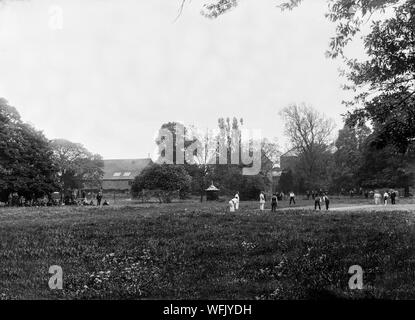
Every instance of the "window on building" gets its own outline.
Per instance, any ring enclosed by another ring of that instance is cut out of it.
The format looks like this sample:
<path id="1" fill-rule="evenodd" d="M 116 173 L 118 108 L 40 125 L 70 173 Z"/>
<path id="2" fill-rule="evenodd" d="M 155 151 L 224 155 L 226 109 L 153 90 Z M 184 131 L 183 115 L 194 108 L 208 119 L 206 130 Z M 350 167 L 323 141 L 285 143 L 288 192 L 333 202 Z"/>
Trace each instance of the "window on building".
<path id="1" fill-rule="evenodd" d="M 129 177 L 131 174 L 131 172 L 124 172 L 123 176 L 125 177 Z"/>
<path id="2" fill-rule="evenodd" d="M 120 177 L 121 176 L 121 172 L 116 172 L 112 175 L 115 177 Z"/>

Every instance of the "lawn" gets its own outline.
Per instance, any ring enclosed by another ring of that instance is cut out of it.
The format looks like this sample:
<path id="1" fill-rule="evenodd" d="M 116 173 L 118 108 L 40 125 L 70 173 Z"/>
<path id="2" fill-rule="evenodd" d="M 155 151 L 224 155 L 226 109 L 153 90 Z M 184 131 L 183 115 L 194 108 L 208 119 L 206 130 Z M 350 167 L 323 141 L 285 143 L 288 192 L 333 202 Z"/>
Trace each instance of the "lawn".
<path id="1" fill-rule="evenodd" d="M 415 210 L 386 210 L 382 207 L 361 211 L 348 211 L 316 212 L 301 207 L 311 204 L 301 199 L 297 209 L 281 209 L 276 213 L 259 213 L 257 203 L 242 202 L 240 212 L 234 214 L 226 213 L 226 203 L 175 203 L 167 205 L 147 204 L 135 204 L 109 207 L 5 208 L 0 209 L 0 299 L 257 299 L 385 298 L 415 298 Z M 364 271 L 364 289 L 351 291 L 348 286 L 348 268 L 353 265 L 360 265 Z M 63 270 L 63 290 L 50 290 L 48 286 L 50 276 L 48 272 L 50 265 L 60 265 Z"/>

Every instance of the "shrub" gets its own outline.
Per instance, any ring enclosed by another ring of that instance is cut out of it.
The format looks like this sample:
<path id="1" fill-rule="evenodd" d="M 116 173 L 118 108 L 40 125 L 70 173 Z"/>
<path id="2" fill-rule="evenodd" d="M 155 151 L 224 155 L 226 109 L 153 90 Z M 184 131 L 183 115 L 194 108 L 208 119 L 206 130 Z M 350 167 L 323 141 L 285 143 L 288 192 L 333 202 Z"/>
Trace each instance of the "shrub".
<path id="1" fill-rule="evenodd" d="M 137 198 L 143 190 L 150 190 L 157 191 L 156 193 L 161 203 L 167 203 L 171 202 L 173 195 L 178 192 L 181 198 L 190 190 L 191 178 L 182 165 L 169 165 L 165 164 L 161 165 L 155 164 L 145 169 L 139 176 L 137 176 L 134 181 L 131 190 L 133 197 Z"/>

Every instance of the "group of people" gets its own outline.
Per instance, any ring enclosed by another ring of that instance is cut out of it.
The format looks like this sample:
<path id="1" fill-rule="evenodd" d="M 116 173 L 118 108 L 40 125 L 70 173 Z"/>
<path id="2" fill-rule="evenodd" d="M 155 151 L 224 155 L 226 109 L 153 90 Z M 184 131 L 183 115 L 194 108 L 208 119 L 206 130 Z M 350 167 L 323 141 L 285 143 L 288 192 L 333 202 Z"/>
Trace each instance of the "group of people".
<path id="1" fill-rule="evenodd" d="M 273 193 L 271 199 L 271 211 L 275 213 L 278 206 L 278 202 L 282 200 L 284 196 L 282 193 Z M 266 201 L 264 192 L 261 192 L 260 195 L 260 210 L 263 211 L 265 210 L 265 203 Z M 291 206 L 293 203 L 295 206 L 295 196 L 294 192 L 291 191 L 289 194 L 289 205 Z"/>
<path id="2" fill-rule="evenodd" d="M 96 205 L 99 206 L 107 206 L 109 205 L 109 202 L 106 200 L 103 201 L 105 202 L 102 202 L 103 198 L 103 194 L 101 190 L 97 193 L 96 198 Z M 83 192 L 82 195 L 82 200 L 81 204 L 85 206 L 93 206 L 95 205 L 93 200 L 92 198 L 90 202 L 88 202 L 85 192 Z"/>
<path id="3" fill-rule="evenodd" d="M 317 210 L 317 206 L 321 211 L 321 203 L 324 203 L 326 210 L 329 210 L 330 200 L 326 192 L 322 195 L 316 195 L 314 198 L 314 202 L 315 202 L 314 206 L 314 210 Z"/>
<path id="4" fill-rule="evenodd" d="M 60 193 L 56 192 L 50 195 L 46 195 L 40 198 L 37 198 L 33 195 L 32 199 L 28 199 L 23 196 L 18 194 L 17 192 L 12 192 L 8 197 L 8 201 L 3 205 L 11 207 L 29 207 L 58 206 L 62 205 L 69 206 L 95 206 L 93 195 L 89 194 L 91 200 L 89 201 L 87 196 L 85 192 L 82 192 L 81 198 L 79 198 L 75 195 L 71 193 L 66 193 L 63 197 Z M 108 206 L 109 202 L 106 200 L 103 201 L 103 195 L 102 191 L 99 191 L 96 196 L 96 206 Z"/>
<path id="5" fill-rule="evenodd" d="M 392 205 L 395 205 L 396 203 L 397 192 L 395 190 L 385 191 L 383 195 L 377 190 L 376 190 L 373 195 L 376 206 L 377 205 L 381 204 L 381 203 L 383 199 L 383 203 L 385 206 L 388 204 L 389 198 Z"/>
<path id="6" fill-rule="evenodd" d="M 317 210 L 317 207 L 320 211 L 323 204 L 328 211 L 330 206 L 330 201 L 329 197 L 326 192 L 319 192 L 313 192 L 312 196 L 314 200 L 314 209 Z M 239 192 L 237 192 L 233 198 L 229 202 L 230 213 L 239 210 L 239 205 L 240 201 Z M 271 197 L 271 212 L 277 212 L 278 202 L 284 199 L 278 193 L 273 193 Z M 260 192 L 259 199 L 259 207 L 260 211 L 265 211 L 266 197 L 264 192 Z M 296 195 L 292 190 L 289 194 L 289 206 L 296 204 Z M 307 193 L 307 199 L 309 199 L 309 195 Z"/>
<path id="7" fill-rule="evenodd" d="M 55 201 L 55 199 L 46 196 L 39 198 L 36 199 L 34 194 L 32 198 L 27 198 L 22 195 L 20 195 L 16 192 L 14 192 L 9 194 L 7 202 L 6 201 L 4 205 L 10 207 L 31 207 L 48 206 L 52 206 L 57 205 L 57 201 Z"/>
<path id="8" fill-rule="evenodd" d="M 103 193 L 101 189 L 95 196 L 96 202 L 94 202 L 94 194 L 89 193 L 88 196 L 85 191 L 82 191 L 82 193 L 78 194 L 69 193 L 64 196 L 63 199 L 62 203 L 67 206 L 102 206 L 108 206 L 109 202 L 105 199 L 102 203 L 103 197 Z M 90 198 L 90 200 L 87 199 Z"/>
<path id="9" fill-rule="evenodd" d="M 236 212 L 234 211 L 239 210 L 239 203 L 240 199 L 239 196 L 239 192 L 237 192 L 234 197 L 234 198 L 229 201 L 230 208 L 230 212 Z"/>

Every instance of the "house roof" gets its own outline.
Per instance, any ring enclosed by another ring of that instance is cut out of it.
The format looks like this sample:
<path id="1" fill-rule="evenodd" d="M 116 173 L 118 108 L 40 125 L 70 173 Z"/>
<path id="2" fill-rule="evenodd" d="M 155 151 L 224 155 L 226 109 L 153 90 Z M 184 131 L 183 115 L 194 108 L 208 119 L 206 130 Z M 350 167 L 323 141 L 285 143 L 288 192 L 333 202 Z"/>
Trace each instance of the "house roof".
<path id="1" fill-rule="evenodd" d="M 152 161 L 149 157 L 144 159 L 114 159 L 104 160 L 104 167 L 103 169 L 104 173 L 103 180 L 132 180 L 142 172 L 142 170 L 152 163 Z"/>
<path id="2" fill-rule="evenodd" d="M 294 149 L 291 149 L 280 156 L 280 158 L 285 157 L 297 157 L 298 155 L 298 150 L 296 148 L 292 148 Z"/>
<path id="3" fill-rule="evenodd" d="M 218 187 L 217 189 L 213 184 L 208 188 L 207 187 L 206 191 L 219 191 Z"/>

